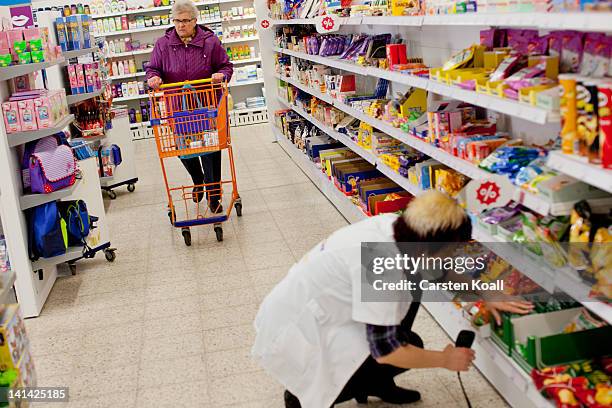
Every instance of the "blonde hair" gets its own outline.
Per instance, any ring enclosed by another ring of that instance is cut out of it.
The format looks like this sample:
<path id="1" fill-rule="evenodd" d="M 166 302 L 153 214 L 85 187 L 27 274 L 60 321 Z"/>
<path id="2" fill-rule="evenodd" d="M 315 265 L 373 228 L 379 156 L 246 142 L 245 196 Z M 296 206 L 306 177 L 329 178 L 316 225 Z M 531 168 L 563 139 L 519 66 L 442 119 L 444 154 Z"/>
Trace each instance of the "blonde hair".
<path id="1" fill-rule="evenodd" d="M 454 199 L 436 190 L 430 190 L 415 198 L 409 203 L 403 214 L 403 218 L 408 227 L 421 236 L 430 236 L 439 232 L 450 230 L 457 230 L 466 222 L 467 214 Z"/>
<path id="2" fill-rule="evenodd" d="M 199 16 L 199 12 L 197 8 L 191 0 L 176 0 L 172 8 L 172 14 L 174 18 L 181 13 L 190 13 L 192 17 L 197 20 Z"/>

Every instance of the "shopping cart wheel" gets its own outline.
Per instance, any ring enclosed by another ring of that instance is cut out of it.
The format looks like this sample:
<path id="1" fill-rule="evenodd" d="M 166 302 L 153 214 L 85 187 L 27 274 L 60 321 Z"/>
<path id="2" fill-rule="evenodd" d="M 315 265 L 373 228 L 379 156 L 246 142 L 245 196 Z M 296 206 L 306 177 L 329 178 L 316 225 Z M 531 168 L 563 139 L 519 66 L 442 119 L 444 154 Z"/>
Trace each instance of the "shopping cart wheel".
<path id="1" fill-rule="evenodd" d="M 117 198 L 117 195 L 115 191 L 113 190 L 108 190 L 108 195 L 111 200 L 113 200 Z"/>
<path id="2" fill-rule="evenodd" d="M 105 257 L 108 262 L 114 262 L 116 258 L 116 254 L 114 249 L 107 249 L 103 252 L 105 253 Z"/>
<path id="3" fill-rule="evenodd" d="M 127 189 L 130 193 L 135 191 L 135 184 L 131 183 L 127 185 Z"/>
<path id="4" fill-rule="evenodd" d="M 191 240 L 191 234 L 189 228 L 183 228 L 182 230 L 182 234 L 186 246 L 191 246 L 192 241 Z"/>
<path id="5" fill-rule="evenodd" d="M 221 242 L 222 240 L 223 242 L 223 231 L 222 227 L 218 226 L 217 225 L 214 229 L 214 230 L 216 234 L 217 241 Z"/>
<path id="6" fill-rule="evenodd" d="M 235 206 L 236 213 L 238 217 L 241 217 L 242 215 L 242 204 L 240 202 L 236 202 L 234 206 Z"/>
<path id="7" fill-rule="evenodd" d="M 169 208 L 167 211 L 167 213 L 168 217 L 171 224 L 172 225 L 173 225 L 172 216 L 172 212 Z"/>

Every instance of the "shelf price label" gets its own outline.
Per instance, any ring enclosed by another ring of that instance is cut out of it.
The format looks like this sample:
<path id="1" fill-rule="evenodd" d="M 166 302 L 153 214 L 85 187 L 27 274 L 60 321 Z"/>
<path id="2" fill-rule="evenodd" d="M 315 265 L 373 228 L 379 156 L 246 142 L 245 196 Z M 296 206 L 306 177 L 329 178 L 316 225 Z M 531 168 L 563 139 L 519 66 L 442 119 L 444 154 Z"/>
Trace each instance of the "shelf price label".
<path id="1" fill-rule="evenodd" d="M 328 15 L 320 16 L 316 18 L 316 26 L 317 32 L 322 34 L 326 33 L 335 32 L 339 30 L 340 26 L 339 17 L 333 14 Z"/>

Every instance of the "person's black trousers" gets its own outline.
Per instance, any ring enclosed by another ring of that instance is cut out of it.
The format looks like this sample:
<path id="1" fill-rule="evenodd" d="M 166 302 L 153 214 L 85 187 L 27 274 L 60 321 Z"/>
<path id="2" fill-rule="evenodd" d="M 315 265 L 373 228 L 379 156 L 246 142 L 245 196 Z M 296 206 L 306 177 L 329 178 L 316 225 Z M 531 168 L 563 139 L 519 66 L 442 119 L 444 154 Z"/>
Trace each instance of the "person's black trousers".
<path id="1" fill-rule="evenodd" d="M 221 186 L 219 183 L 221 179 L 221 151 L 217 151 L 199 157 L 195 157 L 187 159 L 181 159 L 181 161 L 191 177 L 194 184 L 195 185 L 218 183 L 206 186 L 207 195 L 207 199 L 210 203 L 211 208 L 215 208 L 218 204 L 220 199 L 220 194 L 219 194 Z"/>
<path id="2" fill-rule="evenodd" d="M 394 377 L 409 370 L 386 364 L 380 364 L 370 355 L 353 375 L 343 389 L 334 403 L 334 405 L 340 403 L 356 398 L 369 395 L 384 394 L 384 391 L 395 386 Z M 420 348 L 424 346 L 423 342 L 419 335 L 410 331 L 409 340 L 410 344 Z M 298 399 L 292 395 L 293 400 L 291 405 L 286 403 L 286 407 L 296 408 L 300 407 Z"/>

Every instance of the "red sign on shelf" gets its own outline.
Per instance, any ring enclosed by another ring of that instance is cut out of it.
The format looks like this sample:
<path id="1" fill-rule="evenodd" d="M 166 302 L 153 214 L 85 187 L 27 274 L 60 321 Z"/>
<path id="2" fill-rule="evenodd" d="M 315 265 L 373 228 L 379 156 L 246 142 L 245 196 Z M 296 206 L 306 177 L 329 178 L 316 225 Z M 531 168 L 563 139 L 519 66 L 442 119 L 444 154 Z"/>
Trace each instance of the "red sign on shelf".
<path id="1" fill-rule="evenodd" d="M 479 213 L 487 209 L 501 207 L 509 203 L 514 194 L 515 188 L 507 177 L 493 174 L 484 179 L 474 179 L 468 183 L 462 192 L 462 194 L 469 210 L 473 212 Z"/>
<path id="2" fill-rule="evenodd" d="M 316 24 L 317 32 L 322 33 L 328 33 L 338 31 L 340 24 L 337 16 L 333 14 L 330 15 L 320 16 L 317 19 Z"/>
<path id="3" fill-rule="evenodd" d="M 270 21 L 266 19 L 262 20 L 260 24 L 263 29 L 268 29 L 270 26 Z"/>

